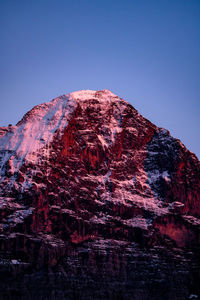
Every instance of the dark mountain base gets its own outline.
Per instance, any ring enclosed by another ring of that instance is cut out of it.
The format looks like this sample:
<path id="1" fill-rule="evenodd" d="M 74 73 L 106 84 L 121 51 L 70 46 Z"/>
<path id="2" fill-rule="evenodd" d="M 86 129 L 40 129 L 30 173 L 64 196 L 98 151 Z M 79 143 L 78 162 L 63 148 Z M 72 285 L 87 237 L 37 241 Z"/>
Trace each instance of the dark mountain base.
<path id="1" fill-rule="evenodd" d="M 0 289 L 1 299 L 21 299 L 40 300 L 47 299 L 51 300 L 78 299 L 114 299 L 155 300 L 164 299 L 168 300 L 179 299 L 198 299 L 199 290 L 199 270 L 197 258 L 190 252 L 186 252 L 174 249 L 173 252 L 167 251 L 162 247 L 157 247 L 150 249 L 143 249 L 134 243 L 130 243 L 113 240 L 99 240 L 95 242 L 86 242 L 78 246 L 69 245 L 64 256 L 58 265 L 54 267 L 43 267 L 41 269 L 28 263 L 22 263 L 22 260 L 2 260 L 0 269 L 1 281 Z"/>

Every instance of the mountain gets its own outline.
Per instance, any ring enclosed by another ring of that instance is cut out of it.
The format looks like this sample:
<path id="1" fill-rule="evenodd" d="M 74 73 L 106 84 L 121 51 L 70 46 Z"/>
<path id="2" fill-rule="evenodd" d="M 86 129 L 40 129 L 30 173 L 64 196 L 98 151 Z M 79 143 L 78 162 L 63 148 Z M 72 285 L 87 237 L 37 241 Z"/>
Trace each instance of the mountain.
<path id="1" fill-rule="evenodd" d="M 3 299 L 145 299 L 198 299 L 200 292 L 199 288 L 200 196 L 200 163 L 196 156 L 187 150 L 179 140 L 172 137 L 167 130 L 156 126 L 139 114 L 131 105 L 108 90 L 98 91 L 84 90 L 61 96 L 49 102 L 36 106 L 26 114 L 16 126 L 0 127 L 0 275 L 1 279 L 0 290 Z"/>

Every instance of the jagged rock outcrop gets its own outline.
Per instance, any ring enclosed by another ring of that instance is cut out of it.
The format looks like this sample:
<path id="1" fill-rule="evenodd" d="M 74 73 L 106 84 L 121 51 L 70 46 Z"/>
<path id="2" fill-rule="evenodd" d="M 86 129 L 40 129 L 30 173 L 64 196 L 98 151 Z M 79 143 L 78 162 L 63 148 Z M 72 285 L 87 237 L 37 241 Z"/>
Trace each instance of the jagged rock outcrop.
<path id="1" fill-rule="evenodd" d="M 199 266 L 200 164 L 196 156 L 187 150 L 180 141 L 170 136 L 167 130 L 157 127 L 143 117 L 128 103 L 107 90 L 93 91 L 89 90 L 71 93 L 57 98 L 50 102 L 39 105 L 26 114 L 16 126 L 0 127 L 0 255 L 1 294 L 6 299 L 92 299 L 198 299 Z"/>

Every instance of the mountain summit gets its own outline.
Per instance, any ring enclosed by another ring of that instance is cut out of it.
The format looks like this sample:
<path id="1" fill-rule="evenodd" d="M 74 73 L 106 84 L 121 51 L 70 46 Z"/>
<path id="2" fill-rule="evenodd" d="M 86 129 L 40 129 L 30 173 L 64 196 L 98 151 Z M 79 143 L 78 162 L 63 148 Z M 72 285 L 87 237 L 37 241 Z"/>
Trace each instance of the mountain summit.
<path id="1" fill-rule="evenodd" d="M 0 292 L 7 297 L 11 297 L 14 290 L 23 299 L 161 299 L 188 299 L 188 297 L 198 297 L 198 267 L 200 212 L 200 164 L 196 156 L 187 150 L 180 141 L 172 137 L 166 129 L 159 128 L 143 117 L 128 103 L 108 90 L 98 91 L 84 90 L 58 97 L 49 102 L 36 106 L 30 111 L 14 126 L 0 127 L 0 232 L 0 247 L 1 253 L 0 274 L 3 278 Z"/>

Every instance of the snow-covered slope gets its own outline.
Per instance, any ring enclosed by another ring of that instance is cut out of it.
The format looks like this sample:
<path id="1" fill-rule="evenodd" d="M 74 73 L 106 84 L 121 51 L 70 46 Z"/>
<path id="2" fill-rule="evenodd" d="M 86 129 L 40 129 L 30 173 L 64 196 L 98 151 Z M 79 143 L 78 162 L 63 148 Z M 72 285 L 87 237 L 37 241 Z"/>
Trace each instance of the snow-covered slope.
<path id="1" fill-rule="evenodd" d="M 58 97 L 50 102 L 39 105 L 35 107 L 25 115 L 21 121 L 15 126 L 9 126 L 6 133 L 5 132 L 6 128 L 1 128 L 2 133 L 0 137 L 0 151 L 3 151 L 5 155 L 2 159 L 1 164 L 1 169 L 2 171 L 7 161 L 10 160 L 11 172 L 13 173 L 19 169 L 23 163 L 24 159 L 33 163 L 38 163 L 38 154 L 42 150 L 47 157 L 49 153 L 48 145 L 52 143 L 55 134 L 59 133 L 60 139 L 73 113 L 76 109 L 79 103 L 83 109 L 89 108 L 88 101 L 91 99 L 98 101 L 92 104 L 94 109 L 98 107 L 99 110 L 106 112 L 111 103 L 122 101 L 119 98 L 109 91 L 105 90 L 102 92 L 98 92 L 90 90 L 85 90 Z M 114 135 L 120 130 L 119 126 L 120 118 L 120 105 L 118 105 L 119 120 L 118 120 L 112 116 L 112 120 L 110 120 L 109 128 L 112 132 L 112 140 L 114 139 Z M 103 143 L 107 144 L 105 140 L 99 136 L 102 142 Z"/>
<path id="2" fill-rule="evenodd" d="M 52 141 L 55 133 L 59 128 L 59 132 L 63 132 L 64 129 L 67 125 L 70 118 L 71 113 L 73 112 L 77 105 L 75 100 L 69 96 L 64 96 L 57 98 L 50 102 L 39 105 L 35 107 L 23 117 L 23 119 L 14 127 L 10 126 L 7 133 L 0 139 L 0 151 L 5 151 L 5 156 L 1 164 L 2 169 L 7 160 L 12 156 L 12 168 L 13 173 L 19 169 L 23 163 L 24 159 L 32 161 L 34 163 L 38 161 L 37 154 L 41 149 L 45 149 L 47 156 L 48 154 L 48 146 Z M 5 149 L 7 151 L 11 150 L 13 153 L 6 153 Z"/>

